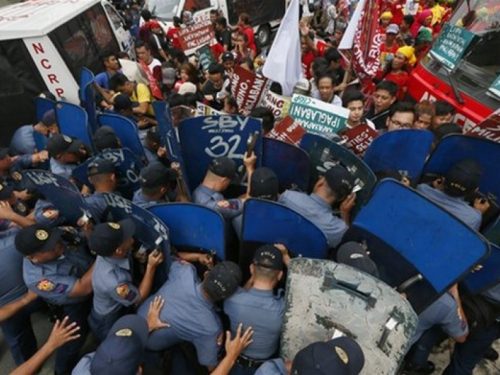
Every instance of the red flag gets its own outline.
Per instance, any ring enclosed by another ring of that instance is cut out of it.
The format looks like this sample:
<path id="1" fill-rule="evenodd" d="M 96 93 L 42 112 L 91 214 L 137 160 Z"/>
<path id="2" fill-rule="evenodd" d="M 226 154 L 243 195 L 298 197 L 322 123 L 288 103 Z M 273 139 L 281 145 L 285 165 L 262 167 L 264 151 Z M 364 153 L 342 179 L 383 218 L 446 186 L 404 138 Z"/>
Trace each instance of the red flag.
<path id="1" fill-rule="evenodd" d="M 149 87 L 153 96 L 157 99 L 162 100 L 163 96 L 161 91 L 156 80 L 148 66 L 142 60 L 138 60 L 141 66 L 146 74 L 148 79 Z"/>

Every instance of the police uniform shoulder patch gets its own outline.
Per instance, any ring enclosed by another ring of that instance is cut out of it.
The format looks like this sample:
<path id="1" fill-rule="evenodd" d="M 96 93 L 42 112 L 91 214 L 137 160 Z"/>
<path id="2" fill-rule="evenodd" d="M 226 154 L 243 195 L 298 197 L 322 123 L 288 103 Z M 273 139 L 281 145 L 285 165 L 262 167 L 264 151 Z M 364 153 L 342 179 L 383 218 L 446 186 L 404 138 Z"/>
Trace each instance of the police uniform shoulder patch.
<path id="1" fill-rule="evenodd" d="M 136 293 L 130 289 L 129 285 L 127 283 L 123 283 L 118 286 L 115 290 L 118 296 L 123 299 L 130 301 L 134 300 L 135 296 L 136 298 Z"/>
<path id="2" fill-rule="evenodd" d="M 48 209 L 43 210 L 42 216 L 47 219 L 54 219 L 58 217 L 59 213 L 56 209 L 52 208 L 48 208 Z"/>
<path id="3" fill-rule="evenodd" d="M 43 292 L 49 292 L 53 291 L 56 287 L 56 286 L 53 282 L 48 279 L 44 279 L 40 281 L 39 281 L 36 286 L 37 289 Z"/>
<path id="4" fill-rule="evenodd" d="M 217 206 L 221 207 L 222 208 L 229 208 L 230 204 L 227 200 L 221 200 L 217 202 Z"/>

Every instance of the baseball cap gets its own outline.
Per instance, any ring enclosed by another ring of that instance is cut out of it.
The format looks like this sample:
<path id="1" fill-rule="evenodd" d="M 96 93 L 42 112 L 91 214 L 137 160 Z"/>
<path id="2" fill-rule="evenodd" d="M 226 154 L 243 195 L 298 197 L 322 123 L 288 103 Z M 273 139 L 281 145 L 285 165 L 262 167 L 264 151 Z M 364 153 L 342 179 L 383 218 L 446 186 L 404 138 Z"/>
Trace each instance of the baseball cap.
<path id="1" fill-rule="evenodd" d="M 362 350 L 358 343 L 353 339 L 348 337 L 341 337 L 325 342 L 319 342 L 313 343 L 298 352 L 293 361 L 291 375 L 333 375 L 358 375 L 361 371 L 364 365 L 364 355 Z"/>
<path id="2" fill-rule="evenodd" d="M 447 174 L 444 181 L 445 191 L 450 195 L 458 197 L 466 195 L 479 187 L 482 175 L 482 168 L 477 162 L 471 159 L 465 159 L 453 165 Z"/>
<path id="3" fill-rule="evenodd" d="M 15 190 L 13 186 L 6 183 L 0 183 L 0 200 L 7 200 L 11 198 L 12 194 L 14 191 Z"/>
<path id="4" fill-rule="evenodd" d="M 148 25 L 150 29 L 156 28 L 160 28 L 161 30 L 161 28 L 160 24 L 156 21 L 149 21 Z"/>
<path id="5" fill-rule="evenodd" d="M 101 374 L 112 375 L 135 375 L 142 360 L 145 346 L 147 342 L 149 330 L 148 325 L 145 319 L 138 315 L 125 315 L 115 322 L 110 331 L 105 339 L 97 349 L 90 365 L 90 373 L 93 375 Z"/>
<path id="6" fill-rule="evenodd" d="M 294 93 L 308 96 L 311 90 L 311 84 L 307 79 L 303 78 L 302 78 L 297 81 L 297 82 L 294 87 L 293 92 Z"/>
<path id="7" fill-rule="evenodd" d="M 18 251 L 25 256 L 27 256 L 38 253 L 45 252 L 52 250 L 62 235 L 62 231 L 56 228 L 51 228 L 47 226 L 39 224 L 35 224 L 23 228 L 18 232 L 15 238 L 15 246 Z"/>
<path id="8" fill-rule="evenodd" d="M 206 293 L 212 302 L 217 302 L 229 297 L 235 292 L 242 280 L 242 271 L 236 263 L 229 261 L 223 261 L 225 262 L 218 263 L 209 273 L 203 283 L 203 289 Z"/>
<path id="9" fill-rule="evenodd" d="M 223 156 L 212 160 L 212 161 L 209 167 L 209 171 L 220 177 L 228 178 L 232 180 L 236 174 L 236 163 L 231 159 L 227 157 Z"/>
<path id="10" fill-rule="evenodd" d="M 153 162 L 146 167 L 142 169 L 140 175 L 140 179 L 141 187 L 151 189 L 158 188 L 162 186 L 170 185 L 172 181 L 176 180 L 178 178 L 178 174 L 174 169 L 168 168 L 160 162 Z"/>
<path id="11" fill-rule="evenodd" d="M 331 169 L 327 170 L 324 176 L 328 185 L 337 195 L 337 200 L 342 200 L 346 197 L 351 193 L 354 186 L 354 179 L 352 175 L 343 167 L 339 165 L 334 165 Z"/>
<path id="12" fill-rule="evenodd" d="M 110 160 L 98 157 L 93 160 L 88 164 L 87 169 L 87 173 L 89 177 L 92 176 L 100 174 L 113 173 L 115 172 L 114 163 Z"/>
<path id="13" fill-rule="evenodd" d="M 337 262 L 348 265 L 371 275 L 375 277 L 379 278 L 379 275 L 377 265 L 370 259 L 368 254 L 364 247 L 360 244 L 356 242 L 347 242 L 339 247 L 337 254 Z"/>
<path id="14" fill-rule="evenodd" d="M 254 265 L 265 268 L 276 270 L 283 270 L 283 257 L 282 253 L 279 249 L 272 245 L 265 245 L 258 248 L 255 252 L 253 260 Z"/>
<path id="15" fill-rule="evenodd" d="M 197 90 L 196 85 L 190 82 L 185 82 L 179 87 L 178 94 L 182 95 L 191 93 L 195 94 Z"/>
<path id="16" fill-rule="evenodd" d="M 387 26 L 386 30 L 386 34 L 398 34 L 399 32 L 399 26 L 396 24 L 391 24 Z"/>
<path id="17" fill-rule="evenodd" d="M 222 62 L 233 61 L 235 60 L 234 55 L 232 52 L 224 52 L 221 57 L 221 60 Z"/>
<path id="18" fill-rule="evenodd" d="M 128 95 L 120 94 L 114 98 L 114 102 L 113 106 L 115 111 L 125 110 L 126 109 L 131 109 L 139 106 L 139 103 L 137 102 L 132 101 Z"/>
<path id="19" fill-rule="evenodd" d="M 109 222 L 96 225 L 89 237 L 89 248 L 98 255 L 105 256 L 109 256 L 126 240 L 130 238 L 134 235 L 136 227 L 132 219 L 128 218 L 117 222 Z"/>
<path id="20" fill-rule="evenodd" d="M 93 139 L 94 145 L 98 151 L 102 151 L 108 149 L 115 149 L 120 148 L 120 143 L 118 138 L 113 128 L 109 126 L 103 126 L 99 128 L 94 134 Z"/>
<path id="21" fill-rule="evenodd" d="M 152 141 L 157 143 L 161 143 L 161 135 L 157 127 L 152 127 L 154 128 L 149 129 L 146 135 L 146 138 Z"/>
<path id="22" fill-rule="evenodd" d="M 56 117 L 55 110 L 51 109 L 53 110 L 49 110 L 46 112 L 44 114 L 41 121 L 44 124 L 42 125 L 48 126 L 52 125 L 56 123 Z"/>
<path id="23" fill-rule="evenodd" d="M 62 134 L 56 134 L 48 139 L 46 147 L 50 156 L 54 158 L 60 154 L 65 152 L 69 153 L 73 153 L 78 151 L 83 143 L 66 135 Z"/>
<path id="24" fill-rule="evenodd" d="M 250 187 L 250 191 L 249 193 L 251 197 L 265 199 L 273 200 L 277 200 L 279 189 L 279 184 L 278 179 L 276 175 L 272 169 L 265 167 L 259 167 L 253 172 L 251 176 Z"/>
<path id="25" fill-rule="evenodd" d="M 174 68 L 168 67 L 170 68 L 166 68 L 162 69 L 162 80 L 164 84 L 169 85 L 174 84 L 176 80 L 176 72 Z"/>

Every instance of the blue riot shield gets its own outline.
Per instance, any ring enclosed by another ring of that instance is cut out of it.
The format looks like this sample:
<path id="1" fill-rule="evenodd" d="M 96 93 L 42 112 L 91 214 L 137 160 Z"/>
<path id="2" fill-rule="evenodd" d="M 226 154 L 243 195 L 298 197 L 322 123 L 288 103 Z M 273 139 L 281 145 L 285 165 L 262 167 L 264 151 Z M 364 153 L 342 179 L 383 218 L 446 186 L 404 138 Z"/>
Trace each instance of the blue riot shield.
<path id="1" fill-rule="evenodd" d="M 307 191 L 309 186 L 309 173 L 310 163 L 308 154 L 304 150 L 285 142 L 268 138 L 263 138 L 263 146 L 262 165 L 271 169 L 276 173 L 279 181 L 280 191 L 292 188 Z"/>
<path id="2" fill-rule="evenodd" d="M 61 133 L 80 140 L 92 149 L 91 133 L 88 124 L 88 116 L 84 109 L 77 105 L 66 102 L 57 102 L 56 107 L 56 116 L 59 129 Z"/>
<path id="3" fill-rule="evenodd" d="M 162 266 L 158 267 L 155 274 L 155 289 L 161 286 L 167 278 L 171 263 L 172 262 L 169 230 L 162 221 L 150 212 L 134 204 L 130 201 L 120 196 L 109 193 L 104 193 L 103 195 L 112 217 L 115 222 L 127 218 L 132 218 L 136 226 L 135 237 L 141 244 L 148 253 L 156 249 L 162 251 L 164 256 L 164 261 Z"/>
<path id="4" fill-rule="evenodd" d="M 356 241 L 367 244 L 370 256 L 378 266 L 382 280 L 391 286 L 404 290 L 415 311 L 419 313 L 452 285 L 467 275 L 474 266 L 480 263 L 489 255 L 490 247 L 486 239 L 449 213 L 445 211 L 414 190 L 389 178 L 380 182 L 375 189 L 371 198 L 358 214 L 348 231 L 344 236 L 343 241 Z"/>
<path id="5" fill-rule="evenodd" d="M 261 121 L 250 117 L 222 115 L 223 116 L 205 116 L 193 118 L 182 121 L 179 125 L 179 132 L 181 151 L 182 157 L 185 163 L 187 180 L 191 189 L 195 189 L 202 181 L 207 171 L 210 162 L 215 158 L 222 156 L 226 156 L 234 160 L 237 164 L 239 173 L 243 171 L 243 158 L 246 151 L 247 141 L 252 134 L 257 133 L 258 137 L 255 146 L 254 151 L 257 156 L 257 163 L 256 167 L 261 166 L 262 147 L 261 128 Z"/>
<path id="6" fill-rule="evenodd" d="M 81 71 L 80 78 L 80 86 L 79 95 L 82 107 L 84 108 L 87 113 L 90 127 L 92 135 L 98 129 L 95 98 L 93 87 L 95 78 L 93 73 L 88 69 L 84 67 Z"/>
<path id="7" fill-rule="evenodd" d="M 112 161 L 114 164 L 117 181 L 117 189 L 124 198 L 132 199 L 134 192 L 141 188 L 139 178 L 140 171 L 144 166 L 135 156 L 130 150 L 126 148 L 105 151 L 92 158 L 88 159 L 73 170 L 72 175 L 78 181 L 90 187 L 92 186 L 88 180 L 87 167 L 96 158 L 103 158 Z"/>
<path id="8" fill-rule="evenodd" d="M 356 203 L 351 215 L 354 217 L 359 209 L 364 205 L 376 183 L 376 177 L 371 169 L 360 159 L 350 151 L 332 141 L 321 136 L 307 133 L 303 136 L 300 145 L 309 154 L 310 162 L 310 191 L 320 176 L 333 166 L 339 164 L 346 168 L 355 178 Z"/>
<path id="9" fill-rule="evenodd" d="M 491 245 L 491 255 L 481 263 L 482 268 L 479 270 L 471 273 L 463 280 L 462 285 L 472 294 L 477 294 L 499 283 L 500 281 L 500 247 L 492 244 Z"/>
<path id="10" fill-rule="evenodd" d="M 141 161 L 146 161 L 145 151 L 138 135 L 138 129 L 136 124 L 131 120 L 123 116 L 115 114 L 100 114 L 97 118 L 100 126 L 109 126 L 113 128 L 121 143 L 122 147 L 130 149 L 134 155 L 136 155 Z"/>
<path id="11" fill-rule="evenodd" d="M 431 148 L 434 137 L 430 131 L 409 129 L 389 132 L 381 135 L 374 140 L 368 148 L 364 156 L 363 160 L 375 173 L 384 170 L 392 170 L 399 171 L 414 182 L 418 181 Z"/>
<path id="12" fill-rule="evenodd" d="M 201 249 L 208 251 L 214 251 L 217 256 L 220 260 L 225 260 L 225 223 L 223 218 L 218 212 L 206 207 L 190 203 L 167 203 L 160 205 L 156 205 L 148 209 L 156 216 L 168 227 L 172 244 L 176 247 L 187 247 Z"/>
<path id="13" fill-rule="evenodd" d="M 187 176 L 185 165 L 181 153 L 176 131 L 173 125 L 169 104 L 162 101 L 156 101 L 152 103 L 154 110 L 156 119 L 158 123 L 158 127 L 161 137 L 162 145 L 166 147 L 169 159 L 173 162 L 179 163 L 183 176 Z M 186 191 L 190 199 L 191 191 L 187 179 L 183 180 L 186 185 Z"/>
<path id="14" fill-rule="evenodd" d="M 34 189 L 44 196 L 46 200 L 52 203 L 59 212 L 70 224 L 75 226 L 80 218 L 85 215 L 90 218 L 90 213 L 86 204 L 77 187 L 70 181 L 60 176 L 44 170 L 27 170 L 22 172 L 24 176 L 29 182 L 29 187 Z"/>
<path id="15" fill-rule="evenodd" d="M 279 243 L 285 245 L 293 255 L 314 258 L 325 258 L 327 254 L 328 246 L 326 237 L 320 229 L 306 218 L 289 208 L 281 204 L 276 202 L 258 199 L 250 199 L 245 202 L 243 214 L 243 220 L 242 237 L 240 253 L 240 262 L 243 272 L 247 272 L 255 251 L 260 245 L 267 244 L 275 244 Z"/>

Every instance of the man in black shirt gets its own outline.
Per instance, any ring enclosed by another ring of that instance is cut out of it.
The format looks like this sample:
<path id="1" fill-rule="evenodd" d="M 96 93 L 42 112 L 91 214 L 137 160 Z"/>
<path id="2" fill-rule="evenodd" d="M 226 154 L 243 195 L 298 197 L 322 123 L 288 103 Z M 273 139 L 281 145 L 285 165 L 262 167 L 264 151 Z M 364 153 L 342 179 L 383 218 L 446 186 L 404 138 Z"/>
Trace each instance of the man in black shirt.
<path id="1" fill-rule="evenodd" d="M 233 47 L 232 45 L 231 38 L 232 32 L 228 29 L 227 24 L 227 19 L 223 17 L 219 17 L 216 19 L 215 26 L 217 34 L 217 41 L 224 47 L 224 51 L 231 51 Z"/>

